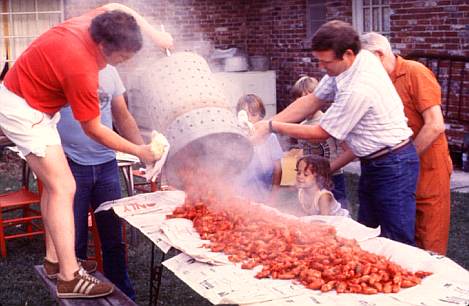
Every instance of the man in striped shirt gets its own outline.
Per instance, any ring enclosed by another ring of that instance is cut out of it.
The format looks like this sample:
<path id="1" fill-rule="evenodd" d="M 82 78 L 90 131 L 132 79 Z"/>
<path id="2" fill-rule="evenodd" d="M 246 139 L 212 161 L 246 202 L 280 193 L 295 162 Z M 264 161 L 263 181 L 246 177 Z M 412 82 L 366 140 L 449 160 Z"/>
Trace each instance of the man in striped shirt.
<path id="1" fill-rule="evenodd" d="M 362 50 L 358 34 L 350 24 L 340 21 L 331 21 L 321 26 L 312 39 L 313 56 L 318 60 L 320 67 L 326 70 L 327 75 L 323 77 L 314 92 L 295 101 L 270 121 L 264 121 L 255 125 L 255 138 L 264 135 L 268 130 L 287 135 L 312 141 L 324 141 L 331 136 L 345 142 L 349 148 L 332 165 L 335 170 L 359 156 L 361 163 L 361 174 L 359 186 L 359 196 L 360 206 L 357 220 L 367 226 L 374 227 L 381 226 L 382 236 L 415 246 L 415 193 L 419 167 L 419 160 L 411 140 L 412 130 L 408 127 L 401 100 L 386 72 L 377 58 L 367 50 Z M 292 123 L 299 122 L 319 109 L 328 101 L 333 101 L 318 125 L 306 126 Z"/>

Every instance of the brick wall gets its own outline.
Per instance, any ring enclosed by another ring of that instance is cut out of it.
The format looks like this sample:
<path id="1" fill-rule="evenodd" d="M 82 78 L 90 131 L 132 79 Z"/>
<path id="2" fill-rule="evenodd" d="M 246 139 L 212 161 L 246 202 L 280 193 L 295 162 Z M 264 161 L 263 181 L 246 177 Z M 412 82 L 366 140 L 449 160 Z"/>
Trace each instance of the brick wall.
<path id="1" fill-rule="evenodd" d="M 390 4 L 393 14 L 391 18 L 391 42 L 394 48 L 404 55 L 415 52 L 419 53 L 451 55 L 469 57 L 469 3 L 465 1 L 407 1 L 391 0 Z M 439 64 L 434 60 L 421 60 L 439 76 L 443 96 L 445 120 L 451 126 L 447 131 L 450 146 L 456 151 L 462 148 L 463 137 L 464 131 L 469 132 L 469 63 L 454 62 L 450 68 L 450 62 L 441 60 Z M 465 68 L 463 83 L 458 82 L 463 78 L 461 70 Z"/>
<path id="2" fill-rule="evenodd" d="M 272 1 L 266 0 L 259 0 L 249 3 L 246 9 L 248 22 L 247 33 L 247 46 L 249 55 L 268 55 L 271 59 L 271 68 L 277 71 L 277 98 L 278 109 L 281 110 L 291 102 L 289 91 L 293 83 L 302 75 L 306 74 L 320 79 L 324 74 L 313 61 L 311 52 L 304 50 L 307 44 L 306 13 L 306 0 L 292 0 L 288 1 L 276 0 Z M 351 1 L 333 1 L 329 0 L 325 2 L 327 10 L 327 19 L 339 19 L 351 22 L 352 18 L 352 6 Z"/>
<path id="3" fill-rule="evenodd" d="M 404 54 L 415 51 L 469 56 L 469 5 L 467 1 L 408 1 L 390 0 L 390 6 L 393 12 L 391 19 L 391 40 L 395 47 Z"/>
<path id="4" fill-rule="evenodd" d="M 154 24 L 164 23 L 167 31 L 171 32 L 175 38 L 177 49 L 192 50 L 207 54 L 213 48 L 222 48 L 237 47 L 247 51 L 248 55 L 267 55 L 271 61 L 271 69 L 277 70 L 277 90 L 278 106 L 280 110 L 291 102 L 288 92 L 291 85 L 301 74 L 309 74 L 319 78 L 323 74 L 312 61 L 310 52 L 305 51 L 303 46 L 306 38 L 305 15 L 306 4 L 304 0 L 292 0 L 288 1 L 276 0 L 272 1 L 266 0 L 249 1 L 245 0 L 194 0 L 158 1 L 131 0 L 120 2 L 137 10 Z M 66 18 L 78 15 L 110 1 L 95 0 L 83 1 L 69 1 L 65 0 L 65 14 Z M 351 22 L 351 1 L 327 1 L 328 14 L 333 18 L 341 18 Z M 151 59 L 161 55 L 147 48 L 142 53 L 152 53 Z M 120 70 L 128 71 L 130 66 L 135 64 L 135 60 Z M 149 58 L 146 54 L 140 58 Z"/>
<path id="5" fill-rule="evenodd" d="M 135 9 L 149 19 L 153 24 L 164 23 L 167 30 L 173 34 L 178 50 L 193 50 L 207 56 L 214 47 L 219 48 L 238 47 L 246 50 L 249 55 L 267 55 L 271 61 L 271 68 L 277 72 L 277 102 L 279 111 L 290 103 L 289 88 L 300 75 L 307 74 L 320 78 L 323 74 L 312 60 L 312 55 L 304 49 L 307 33 L 305 24 L 306 18 L 306 0 L 300 0 L 158 0 L 131 0 L 120 2 Z M 391 17 L 391 42 L 396 51 L 405 54 L 416 51 L 469 56 L 469 4 L 463 0 L 419 0 L 410 1 L 390 0 L 390 6 L 393 13 Z M 327 20 L 338 19 L 352 22 L 352 0 L 326 0 Z M 101 4 L 109 2 L 99 0 L 77 1 L 65 0 L 65 12 L 67 17 L 75 16 Z M 466 73 L 466 80 L 461 89 L 455 88 L 449 95 L 458 95 L 461 91 L 464 97 L 463 112 L 469 115 L 469 73 Z M 147 48 L 139 58 L 153 59 L 162 55 L 158 50 Z M 121 70 L 130 71 L 138 65 L 135 60 L 124 66 Z M 455 142 L 462 142 L 461 131 L 454 136 Z M 467 120 L 461 127 L 469 132 L 469 125 Z M 449 68 L 443 64 L 441 68 L 443 76 Z M 450 112 L 460 111 L 453 107 Z M 469 120 L 466 114 L 464 119 Z"/>

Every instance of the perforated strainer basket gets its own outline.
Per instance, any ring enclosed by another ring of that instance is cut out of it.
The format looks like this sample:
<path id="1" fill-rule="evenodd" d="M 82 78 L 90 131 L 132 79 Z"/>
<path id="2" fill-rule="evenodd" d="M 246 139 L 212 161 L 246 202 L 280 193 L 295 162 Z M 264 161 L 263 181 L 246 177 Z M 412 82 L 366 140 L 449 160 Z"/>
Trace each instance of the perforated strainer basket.
<path id="1" fill-rule="evenodd" d="M 178 173 L 178 167 L 185 167 L 189 164 L 195 164 L 214 171 L 228 175 L 234 175 L 246 166 L 252 155 L 252 146 L 239 126 L 234 113 L 230 108 L 226 98 L 220 86 L 214 79 L 207 63 L 202 57 L 196 54 L 187 52 L 180 52 L 161 59 L 148 66 L 142 79 L 140 86 L 152 122 L 153 128 L 164 133 L 171 145 L 165 172 L 170 183 L 177 186 L 179 182 Z"/>

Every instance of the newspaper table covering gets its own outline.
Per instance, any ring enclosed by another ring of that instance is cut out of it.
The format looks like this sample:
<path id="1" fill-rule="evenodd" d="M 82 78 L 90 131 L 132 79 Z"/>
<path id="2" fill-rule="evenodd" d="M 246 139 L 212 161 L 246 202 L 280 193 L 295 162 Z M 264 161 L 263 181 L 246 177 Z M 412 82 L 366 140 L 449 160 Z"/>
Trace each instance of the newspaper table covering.
<path id="1" fill-rule="evenodd" d="M 381 237 L 376 237 L 359 243 L 364 250 L 383 255 L 412 271 L 423 270 L 430 271 L 434 274 L 425 278 L 420 285 L 411 288 L 403 289 L 398 293 L 369 295 L 355 294 L 338 294 L 334 291 L 323 293 L 317 290 L 309 290 L 300 285 L 294 285 L 291 281 L 266 279 L 258 280 L 253 277 L 261 269 L 243 270 L 233 265 L 216 266 L 196 261 L 188 255 L 183 253 L 162 263 L 193 289 L 214 304 L 234 304 L 262 306 L 319 305 L 334 306 L 338 305 L 357 306 L 398 306 L 402 305 L 427 306 L 464 306 L 469 305 L 469 272 L 444 256 L 436 256 L 419 249 Z"/>
<path id="2" fill-rule="evenodd" d="M 114 201 L 103 203 L 96 212 L 112 207 L 118 215 L 126 220 L 152 240 L 165 253 L 172 246 L 184 252 L 162 263 L 193 289 L 214 304 L 246 304 L 263 306 L 284 305 L 407 305 L 431 306 L 436 305 L 469 305 L 469 272 L 444 256 L 435 256 L 417 248 L 379 237 L 379 229 L 369 229 L 349 218 L 321 216 L 310 216 L 301 218 L 281 213 L 264 205 L 255 203 L 264 209 L 271 209 L 282 216 L 302 222 L 322 221 L 335 227 L 339 236 L 356 239 L 363 249 L 384 256 L 411 271 L 423 270 L 435 273 L 423 279 L 422 284 L 401 291 L 395 294 L 378 294 L 372 295 L 350 294 L 338 294 L 334 291 L 323 293 L 317 290 L 311 290 L 295 284 L 289 280 L 257 279 L 253 276 L 262 268 L 258 267 L 251 270 L 242 270 L 239 265 L 229 262 L 223 253 L 215 253 L 200 247 L 204 242 L 192 226 L 192 221 L 185 219 L 165 219 L 167 215 L 184 202 L 184 191 L 162 191 L 153 193 L 143 194 Z"/>
<path id="3" fill-rule="evenodd" d="M 182 205 L 184 203 L 185 195 L 183 191 L 160 191 L 158 192 L 142 194 L 103 203 L 94 211 L 97 213 L 104 210 L 113 209 L 117 215 L 124 219 L 133 226 L 138 229 L 162 250 L 165 254 L 171 247 L 166 237 L 160 229 L 162 223 L 166 222 L 166 215 L 171 214 L 175 207 Z"/>

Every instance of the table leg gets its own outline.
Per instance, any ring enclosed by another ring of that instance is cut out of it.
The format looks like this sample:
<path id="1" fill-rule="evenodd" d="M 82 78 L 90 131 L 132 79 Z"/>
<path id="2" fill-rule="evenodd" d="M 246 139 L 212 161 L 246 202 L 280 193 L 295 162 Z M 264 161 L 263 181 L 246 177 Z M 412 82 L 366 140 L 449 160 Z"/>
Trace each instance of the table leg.
<path id="1" fill-rule="evenodd" d="M 159 251 L 152 242 L 151 247 L 151 255 L 150 278 L 150 285 L 149 283 L 150 291 L 149 306 L 157 305 L 159 293 L 161 285 L 161 280 L 163 272 L 163 267 L 162 263 L 165 258 L 165 252 L 159 252 L 163 255 L 160 255 L 157 261 L 154 254 Z"/>

